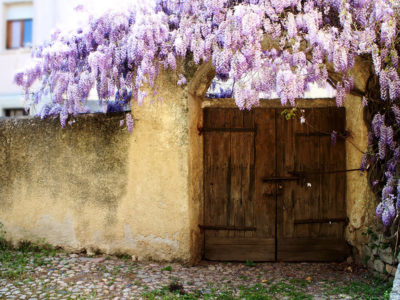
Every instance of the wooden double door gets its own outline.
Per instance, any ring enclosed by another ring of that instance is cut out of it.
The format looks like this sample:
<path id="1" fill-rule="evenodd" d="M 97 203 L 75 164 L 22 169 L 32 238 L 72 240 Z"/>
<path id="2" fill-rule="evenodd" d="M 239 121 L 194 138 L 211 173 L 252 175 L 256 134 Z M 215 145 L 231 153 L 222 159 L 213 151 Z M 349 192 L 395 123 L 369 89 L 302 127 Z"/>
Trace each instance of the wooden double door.
<path id="1" fill-rule="evenodd" d="M 204 223 L 200 225 L 204 232 L 204 258 L 211 260 L 244 261 L 340 261 L 347 257 L 349 249 L 344 237 L 346 221 L 345 193 L 346 189 L 345 158 L 345 146 L 344 139 L 338 138 L 335 146 L 331 144 L 331 131 L 345 132 L 345 110 L 333 107 L 304 109 L 304 113 L 307 123 L 301 123 L 299 118 L 288 120 L 282 114 L 283 108 L 257 108 L 250 111 L 242 111 L 232 108 L 204 108 Z"/>

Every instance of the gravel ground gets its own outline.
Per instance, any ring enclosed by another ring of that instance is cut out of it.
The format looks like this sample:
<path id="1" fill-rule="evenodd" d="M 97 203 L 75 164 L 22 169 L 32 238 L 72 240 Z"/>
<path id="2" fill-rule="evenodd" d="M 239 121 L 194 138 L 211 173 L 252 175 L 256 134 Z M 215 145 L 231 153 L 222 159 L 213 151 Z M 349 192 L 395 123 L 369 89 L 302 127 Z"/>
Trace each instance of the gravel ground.
<path id="1" fill-rule="evenodd" d="M 187 266 L 176 263 L 149 263 L 135 262 L 130 259 L 104 256 L 90 257 L 74 254 L 56 253 L 51 256 L 42 257 L 38 264 L 33 253 L 23 253 L 29 258 L 17 276 L 11 276 L 7 271 L 8 266 L 0 261 L 0 299 L 152 299 L 156 298 L 167 299 L 197 299 L 201 298 L 212 299 L 342 299 L 383 299 L 387 297 L 390 284 L 372 278 L 365 270 L 347 264 L 303 263 L 225 263 L 203 262 L 194 267 Z"/>

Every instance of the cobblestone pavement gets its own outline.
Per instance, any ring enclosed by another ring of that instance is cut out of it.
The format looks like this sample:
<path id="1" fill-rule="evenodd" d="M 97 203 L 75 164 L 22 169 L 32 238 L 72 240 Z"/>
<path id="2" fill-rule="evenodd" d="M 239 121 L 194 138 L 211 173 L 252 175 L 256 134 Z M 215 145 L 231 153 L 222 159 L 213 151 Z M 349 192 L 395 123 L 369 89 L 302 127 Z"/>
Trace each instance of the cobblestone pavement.
<path id="1" fill-rule="evenodd" d="M 0 299 L 152 299 L 156 298 L 167 299 L 197 299 L 201 298 L 210 299 L 373 299 L 384 299 L 390 284 L 372 279 L 365 270 L 345 264 L 277 263 L 223 263 L 203 262 L 194 267 L 186 266 L 176 263 L 149 263 L 135 262 L 130 259 L 103 256 L 91 257 L 74 254 L 57 253 L 41 260 L 39 264 L 35 263 L 34 255 L 29 256 L 29 261 L 17 276 L 7 276 L 4 263 L 0 265 Z"/>

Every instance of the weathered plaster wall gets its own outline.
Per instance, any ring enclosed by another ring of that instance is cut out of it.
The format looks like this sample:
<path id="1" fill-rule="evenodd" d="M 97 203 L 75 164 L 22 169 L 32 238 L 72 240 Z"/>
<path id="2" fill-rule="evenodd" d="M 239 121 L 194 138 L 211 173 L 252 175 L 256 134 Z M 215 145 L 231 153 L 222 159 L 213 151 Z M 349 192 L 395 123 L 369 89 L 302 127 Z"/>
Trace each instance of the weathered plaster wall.
<path id="1" fill-rule="evenodd" d="M 346 174 L 347 178 L 347 192 L 346 196 L 347 210 L 349 221 L 346 231 L 346 237 L 350 244 L 358 250 L 357 254 L 361 254 L 363 246 L 367 241 L 365 233 L 368 227 L 376 221 L 374 210 L 376 206 L 375 197 L 371 190 L 368 182 L 366 173 L 356 172 L 350 172 Z M 350 137 L 346 139 L 346 159 L 347 169 L 356 169 L 360 168 L 361 161 L 363 153 L 367 149 L 368 137 L 368 131 L 364 119 L 362 100 L 360 96 L 348 95 L 345 102 L 346 112 L 346 127 L 350 133 Z"/>
<path id="2" fill-rule="evenodd" d="M 121 245 L 122 250 L 147 259 L 162 260 L 172 260 L 193 261 L 190 250 L 191 238 L 189 194 L 189 166 L 189 139 L 188 118 L 187 89 L 178 87 L 176 77 L 163 73 L 159 75 L 155 85 L 158 92 L 156 96 L 152 90 L 148 89 L 148 96 L 142 105 L 134 104 L 132 110 L 137 121 L 135 129 L 130 142 L 130 148 L 127 195 L 122 201 L 120 209 L 121 221 L 129 232 L 129 236 L 132 240 L 132 244 Z"/>
<path id="3" fill-rule="evenodd" d="M 0 120 L 0 221 L 4 224 L 9 237 L 15 242 L 22 240 L 32 240 L 45 238 L 48 242 L 72 249 L 86 248 L 98 238 L 104 243 L 112 237 L 101 235 L 118 223 L 117 210 L 121 200 L 127 192 L 127 161 L 129 153 L 129 137 L 119 126 L 118 121 L 122 116 L 107 117 L 97 115 L 80 117 L 73 127 L 62 130 L 58 120 L 21 119 Z"/>
<path id="4" fill-rule="evenodd" d="M 142 106 L 135 105 L 133 109 L 136 126 L 132 135 L 118 125 L 124 114 L 112 116 L 91 115 L 78 117 L 72 128 L 61 129 L 58 120 L 21 119 L 0 121 L 0 222 L 4 224 L 8 238 L 16 243 L 22 240 L 36 241 L 42 239 L 52 244 L 76 251 L 86 249 L 90 252 L 99 251 L 107 253 L 128 253 L 140 259 L 171 260 L 190 261 L 191 228 L 189 222 L 188 159 L 189 148 L 188 111 L 186 89 L 177 88 L 173 78 L 160 76 L 158 84 L 163 101 L 153 100 L 149 97 Z"/>

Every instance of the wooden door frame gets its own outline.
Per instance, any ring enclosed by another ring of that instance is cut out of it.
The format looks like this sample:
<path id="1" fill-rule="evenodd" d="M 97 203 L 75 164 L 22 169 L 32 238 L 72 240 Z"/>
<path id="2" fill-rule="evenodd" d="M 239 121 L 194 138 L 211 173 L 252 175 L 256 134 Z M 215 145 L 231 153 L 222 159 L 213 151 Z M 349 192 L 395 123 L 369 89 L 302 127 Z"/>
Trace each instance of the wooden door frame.
<path id="1" fill-rule="evenodd" d="M 238 108 L 234 100 L 235 99 L 210 99 L 204 98 L 201 104 L 201 116 L 197 126 L 199 135 L 201 136 L 202 167 L 202 178 L 201 201 L 200 208 L 201 208 L 199 224 L 201 224 L 204 219 L 205 211 L 205 178 L 204 163 L 205 159 L 204 142 L 204 136 L 202 132 L 205 108 Z M 296 103 L 296 108 L 300 109 L 311 108 L 318 108 L 337 107 L 335 98 L 323 98 L 321 99 L 299 99 Z M 282 109 L 283 108 L 292 108 L 290 105 L 282 106 L 281 101 L 277 99 L 268 100 L 262 99 L 258 108 Z M 201 256 L 204 260 L 205 250 L 205 235 L 203 230 L 201 233 Z M 278 217 L 278 195 L 275 196 L 276 210 L 276 218 Z M 277 261 L 278 256 L 278 252 L 276 248 L 275 255 L 275 261 Z M 278 240 L 276 235 L 275 240 L 275 247 L 277 247 Z M 277 224 L 275 227 L 275 235 L 278 234 Z M 279 221 L 276 219 L 276 224 Z"/>

